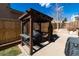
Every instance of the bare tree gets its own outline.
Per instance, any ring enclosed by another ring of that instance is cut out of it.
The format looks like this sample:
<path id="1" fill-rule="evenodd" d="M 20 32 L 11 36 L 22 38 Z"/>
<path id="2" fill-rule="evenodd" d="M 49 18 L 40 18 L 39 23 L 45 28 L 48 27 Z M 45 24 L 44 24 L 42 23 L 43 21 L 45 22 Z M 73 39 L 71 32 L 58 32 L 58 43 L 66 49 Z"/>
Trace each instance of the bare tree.
<path id="1" fill-rule="evenodd" d="M 60 6 L 59 8 L 59 6 L 56 2 L 56 15 L 57 25 L 57 29 L 59 29 L 59 25 L 58 21 L 62 21 L 63 17 L 63 7 L 65 6 Z"/>

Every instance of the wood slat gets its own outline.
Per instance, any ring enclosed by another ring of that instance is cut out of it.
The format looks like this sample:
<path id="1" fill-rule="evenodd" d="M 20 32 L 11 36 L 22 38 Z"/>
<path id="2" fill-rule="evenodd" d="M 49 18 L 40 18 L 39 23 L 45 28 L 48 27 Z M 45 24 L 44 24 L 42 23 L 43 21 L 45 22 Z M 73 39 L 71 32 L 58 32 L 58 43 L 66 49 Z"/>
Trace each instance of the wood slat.
<path id="1" fill-rule="evenodd" d="M 0 19 L 0 44 L 2 44 L 8 42 L 14 41 L 18 38 L 21 31 L 20 24 L 20 22 L 18 21 L 16 21 L 12 19 L 13 20 L 9 19 L 2 19 L 4 20 Z"/>

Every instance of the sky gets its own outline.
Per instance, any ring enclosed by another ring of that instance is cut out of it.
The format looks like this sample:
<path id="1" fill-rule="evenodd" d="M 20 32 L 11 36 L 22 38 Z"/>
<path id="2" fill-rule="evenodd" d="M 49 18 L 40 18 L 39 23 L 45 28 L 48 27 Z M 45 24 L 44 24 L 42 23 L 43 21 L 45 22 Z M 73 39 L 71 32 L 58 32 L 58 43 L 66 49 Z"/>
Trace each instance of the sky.
<path id="1" fill-rule="evenodd" d="M 54 18 L 56 18 L 56 7 L 56 3 L 11 3 L 10 6 L 12 8 L 23 12 L 27 12 L 25 11 L 28 10 L 30 8 L 32 8 L 41 12 L 45 14 Z M 74 14 L 79 14 L 79 3 L 58 3 L 57 6 L 58 4 L 58 9 L 57 10 L 62 10 L 60 12 L 61 16 L 59 17 L 65 18 L 66 17 L 68 21 L 71 21 L 71 16 Z"/>

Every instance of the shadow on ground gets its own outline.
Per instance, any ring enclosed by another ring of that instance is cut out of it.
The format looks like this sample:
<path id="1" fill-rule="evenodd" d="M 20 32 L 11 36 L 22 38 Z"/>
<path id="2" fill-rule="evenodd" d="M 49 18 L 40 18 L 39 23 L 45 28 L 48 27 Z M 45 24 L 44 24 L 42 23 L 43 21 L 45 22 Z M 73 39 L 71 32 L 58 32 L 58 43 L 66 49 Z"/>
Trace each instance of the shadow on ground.
<path id="1" fill-rule="evenodd" d="M 20 42 L 18 43 L 12 44 L 1 47 L 0 46 L 0 51 L 4 50 L 11 47 L 18 45 Z"/>
<path id="2" fill-rule="evenodd" d="M 48 43 L 44 45 L 42 44 L 36 44 L 36 46 L 41 47 L 37 50 L 33 48 L 35 51 L 34 50 L 33 54 L 45 47 L 51 43 L 56 41 L 59 37 L 57 34 L 53 34 L 50 39 L 51 42 Z M 42 43 L 45 42 L 44 40 Z"/>
<path id="3" fill-rule="evenodd" d="M 51 37 L 51 42 L 55 42 L 59 37 L 57 34 L 53 34 Z"/>

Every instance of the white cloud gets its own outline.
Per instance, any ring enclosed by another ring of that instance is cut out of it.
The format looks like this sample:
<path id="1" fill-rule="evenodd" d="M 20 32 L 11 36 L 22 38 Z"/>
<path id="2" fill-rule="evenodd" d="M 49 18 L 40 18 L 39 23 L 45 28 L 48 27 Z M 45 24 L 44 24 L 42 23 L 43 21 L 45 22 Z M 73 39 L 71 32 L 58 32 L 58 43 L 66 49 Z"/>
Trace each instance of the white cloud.
<path id="1" fill-rule="evenodd" d="M 51 6 L 50 3 L 38 3 L 43 7 L 49 8 Z"/>
<path id="2" fill-rule="evenodd" d="M 63 10 L 63 7 L 65 6 L 62 6 L 58 7 L 57 11 Z"/>
<path id="3" fill-rule="evenodd" d="M 46 3 L 38 3 L 43 7 L 45 4 Z"/>

